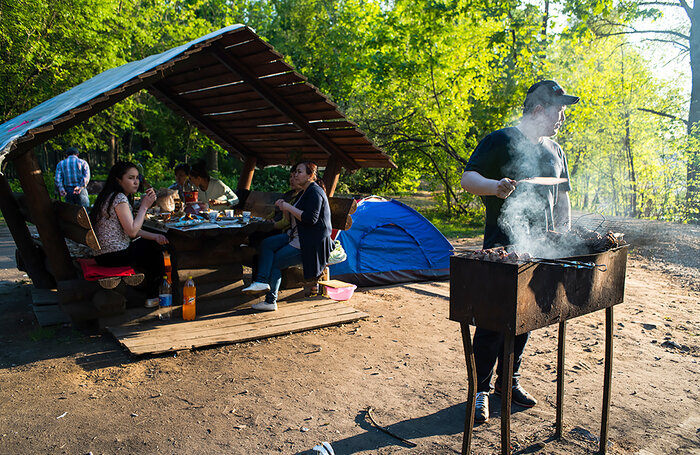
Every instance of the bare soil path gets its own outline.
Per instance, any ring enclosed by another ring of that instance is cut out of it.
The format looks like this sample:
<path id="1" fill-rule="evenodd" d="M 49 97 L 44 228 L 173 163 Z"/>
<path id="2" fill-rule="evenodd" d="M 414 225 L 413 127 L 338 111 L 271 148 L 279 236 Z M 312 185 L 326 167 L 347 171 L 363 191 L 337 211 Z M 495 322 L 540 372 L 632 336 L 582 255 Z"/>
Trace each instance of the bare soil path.
<path id="1" fill-rule="evenodd" d="M 465 413 L 466 373 L 458 323 L 448 321 L 448 282 L 427 283 L 359 290 L 349 303 L 371 316 L 357 323 L 259 341 L 155 357 L 131 358 L 107 335 L 79 333 L 69 327 L 39 328 L 29 307 L 27 280 L 14 267 L 12 242 L 5 228 L 0 231 L 0 415 L 0 454 L 306 454 L 321 441 L 329 441 L 337 454 L 459 454 Z M 634 249 L 628 264 L 625 302 L 615 308 L 615 354 L 609 452 L 613 454 L 700 454 L 700 255 L 700 235 L 692 227 L 663 225 L 662 236 Z M 564 439 L 553 441 L 557 334 L 556 326 L 535 331 L 526 351 L 523 382 L 540 403 L 529 411 L 514 406 L 512 425 L 515 454 L 594 454 L 600 429 L 604 343 L 604 313 L 600 312 L 573 320 L 568 324 Z M 499 454 L 499 399 L 492 396 L 493 419 L 475 428 L 474 454 Z M 414 449 L 372 427 L 365 416 L 369 406 L 378 422 L 395 433 L 418 444 Z M 453 239 L 457 245 L 477 245 L 479 239 Z"/>

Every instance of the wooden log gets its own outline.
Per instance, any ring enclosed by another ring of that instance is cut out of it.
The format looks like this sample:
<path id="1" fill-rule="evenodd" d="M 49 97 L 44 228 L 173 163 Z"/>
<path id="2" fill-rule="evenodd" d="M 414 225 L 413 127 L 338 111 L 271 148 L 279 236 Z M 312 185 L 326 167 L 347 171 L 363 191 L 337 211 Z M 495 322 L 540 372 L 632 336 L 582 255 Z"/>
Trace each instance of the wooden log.
<path id="1" fill-rule="evenodd" d="M 60 303 L 59 306 L 61 310 L 68 314 L 73 324 L 82 325 L 81 323 L 88 321 L 94 321 L 98 319 L 99 313 L 90 300 L 85 301 L 75 301 L 64 303 Z"/>
<path id="2" fill-rule="evenodd" d="M 100 288 L 96 281 L 90 282 L 83 279 L 73 279 L 71 280 L 58 280 L 57 285 L 58 295 L 60 304 L 65 304 L 82 301 L 91 301 L 93 296 Z"/>
<path id="3" fill-rule="evenodd" d="M 87 246 L 97 252 L 101 249 L 99 242 L 94 232 L 91 228 L 87 229 L 77 224 L 72 223 L 59 219 L 58 225 L 64 236 L 76 242 Z"/>
<path id="4" fill-rule="evenodd" d="M 250 211 L 253 216 L 266 217 L 273 213 L 275 208 L 274 203 L 276 200 L 282 198 L 283 194 L 281 193 L 256 191 L 252 191 L 248 196 L 245 203 L 244 210 Z"/>
<path id="5" fill-rule="evenodd" d="M 333 197 L 337 185 L 342 168 L 340 161 L 334 156 L 331 156 L 328 160 L 324 173 L 323 178 L 323 182 L 325 186 L 326 193 L 329 198 Z"/>
<path id="6" fill-rule="evenodd" d="M 121 283 L 121 277 L 117 276 L 115 277 L 107 277 L 97 280 L 98 285 L 103 289 L 109 290 L 114 289 Z"/>
<path id="7" fill-rule="evenodd" d="M 251 185 L 257 162 L 256 157 L 252 156 L 248 156 L 245 160 L 239 179 L 237 189 L 240 190 L 244 189 L 249 190 Z"/>
<path id="8" fill-rule="evenodd" d="M 137 286 L 141 284 L 144 280 L 146 276 L 142 273 L 135 273 L 135 274 L 127 276 L 122 277 L 122 282 L 129 286 Z"/>
<path id="9" fill-rule="evenodd" d="M 82 228 L 92 230 L 92 226 L 89 217 L 88 213 L 85 207 L 60 201 L 53 201 L 53 207 L 59 220 L 71 224 L 76 224 L 82 227 Z"/>
<path id="10" fill-rule="evenodd" d="M 108 289 L 101 289 L 93 295 L 92 302 L 93 305 L 97 311 L 99 317 L 109 317 L 118 315 L 124 313 L 126 310 L 126 298 L 120 293 L 114 290 Z"/>
<path id="11" fill-rule="evenodd" d="M 334 229 L 345 230 L 349 229 L 352 225 L 352 219 L 349 215 L 355 212 L 357 208 L 357 204 L 355 200 L 351 198 L 342 198 L 332 197 L 328 199 L 331 212 L 331 224 Z M 266 217 L 274 212 L 274 202 L 282 197 L 282 193 L 252 191 L 246 200 L 244 209 L 250 211 L 253 216 Z"/>
<path id="12" fill-rule="evenodd" d="M 306 280 L 303 273 L 303 269 L 300 265 L 282 270 L 282 281 L 280 287 L 282 289 L 292 289 L 316 284 L 319 281 L 316 279 Z"/>
<path id="13" fill-rule="evenodd" d="M 352 226 L 352 217 L 349 215 L 355 212 L 357 208 L 357 204 L 355 200 L 351 198 L 329 198 L 329 204 L 331 211 L 331 224 L 334 229 L 347 230 Z"/>
<path id="14" fill-rule="evenodd" d="M 26 222 L 34 224 L 31 218 L 31 213 L 30 213 L 24 193 L 20 192 L 13 192 L 12 194 L 15 200 L 18 205 L 20 213 Z"/>
<path id="15" fill-rule="evenodd" d="M 22 270 L 26 271 L 36 288 L 43 289 L 50 289 L 56 286 L 54 278 L 47 269 L 44 262 L 45 256 L 43 252 L 35 245 L 20 209 L 20 207 L 11 190 L 9 183 L 4 175 L 0 174 L 0 207 L 6 222 L 17 248 L 17 259 L 21 258 L 21 262 Z M 21 267 L 18 260 L 18 268 Z"/>
<path id="16" fill-rule="evenodd" d="M 13 162 L 26 197 L 32 218 L 36 226 L 43 244 L 44 250 L 51 265 L 51 272 L 57 281 L 74 279 L 77 275 L 72 263 L 68 249 L 61 233 L 55 228 L 58 224 L 44 180 L 37 160 L 33 152 L 29 150 L 15 158 Z"/>

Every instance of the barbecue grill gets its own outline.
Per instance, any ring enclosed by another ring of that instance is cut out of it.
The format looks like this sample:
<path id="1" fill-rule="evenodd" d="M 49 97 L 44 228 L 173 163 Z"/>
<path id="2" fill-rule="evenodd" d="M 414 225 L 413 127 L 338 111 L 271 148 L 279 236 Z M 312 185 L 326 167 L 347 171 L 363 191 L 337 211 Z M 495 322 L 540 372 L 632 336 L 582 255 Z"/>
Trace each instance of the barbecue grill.
<path id="1" fill-rule="evenodd" d="M 450 263 L 450 319 L 461 323 L 469 382 L 469 393 L 462 453 L 469 454 L 473 424 L 476 389 L 475 369 L 469 325 L 502 332 L 505 336 L 504 347 L 503 386 L 501 412 L 501 454 L 510 453 L 510 418 L 513 357 L 513 340 L 515 336 L 557 323 L 559 327 L 557 376 L 556 437 L 561 437 L 563 414 L 562 410 L 565 333 L 566 320 L 602 309 L 606 309 L 605 371 L 604 375 L 603 408 L 600 443 L 600 453 L 605 453 L 606 448 L 612 372 L 612 350 L 613 306 L 623 302 L 628 245 L 623 245 L 604 252 L 547 261 L 523 261 L 512 263 L 476 259 L 467 255 L 454 255 Z"/>

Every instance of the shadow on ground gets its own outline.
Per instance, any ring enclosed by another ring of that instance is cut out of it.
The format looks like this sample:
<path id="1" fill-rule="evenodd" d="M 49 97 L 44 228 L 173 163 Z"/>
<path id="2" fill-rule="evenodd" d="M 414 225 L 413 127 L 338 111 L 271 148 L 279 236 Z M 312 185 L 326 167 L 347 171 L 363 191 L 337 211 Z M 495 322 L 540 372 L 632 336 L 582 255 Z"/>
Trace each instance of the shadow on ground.
<path id="1" fill-rule="evenodd" d="M 76 357 L 75 363 L 87 371 L 112 366 L 131 362 L 130 357 L 115 340 L 101 335 L 94 330 L 77 330 L 69 325 L 44 327 L 40 327 L 32 310 L 30 294 L 31 284 L 1 281 L 0 286 L 0 312 L 3 316 L 0 321 L 0 370 L 10 368 L 30 365 L 43 360 L 70 357 Z"/>

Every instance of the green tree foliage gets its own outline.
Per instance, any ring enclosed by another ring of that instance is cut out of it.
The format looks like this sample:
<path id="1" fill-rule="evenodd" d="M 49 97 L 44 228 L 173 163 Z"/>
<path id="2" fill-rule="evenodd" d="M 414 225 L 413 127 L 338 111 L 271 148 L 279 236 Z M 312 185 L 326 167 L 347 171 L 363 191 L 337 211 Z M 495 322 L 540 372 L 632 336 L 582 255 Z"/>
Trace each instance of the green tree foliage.
<path id="1" fill-rule="evenodd" d="M 477 143 L 489 132 L 517 122 L 526 89 L 538 79 L 555 78 L 583 101 L 568 111 L 569 118 L 558 138 L 569 157 L 574 186 L 573 201 L 580 207 L 600 212 L 672 219 L 682 219 L 687 202 L 683 168 L 692 162 L 693 143 L 681 134 L 683 125 L 669 117 L 660 120 L 653 111 L 683 117 L 683 101 L 678 93 L 655 79 L 648 64 L 623 35 L 596 41 L 591 24 L 602 17 L 614 18 L 617 28 L 642 15 L 634 2 L 611 2 L 607 0 L 564 0 L 557 2 L 470 0 L 241 0 L 0 0 L 0 62 L 4 82 L 0 89 L 0 114 L 5 121 L 109 68 L 158 53 L 235 22 L 248 25 L 280 51 L 293 66 L 330 98 L 393 158 L 399 169 L 370 169 L 341 175 L 339 191 L 354 193 L 415 192 L 420 182 L 438 193 L 439 214 L 472 221 L 481 212 L 481 201 L 462 191 L 459 182 L 465 164 Z M 206 158 L 212 150 L 219 153 L 219 175 L 234 187 L 241 164 L 144 91 L 125 100 L 44 145 L 43 154 L 48 158 L 72 143 L 92 152 L 106 168 L 116 156 L 140 161 L 151 182 L 168 181 L 170 167 L 180 161 Z M 254 189 L 283 190 L 287 184 L 287 170 L 276 168 L 256 172 Z M 550 3 L 564 9 L 567 16 L 559 17 L 549 11 Z"/>

